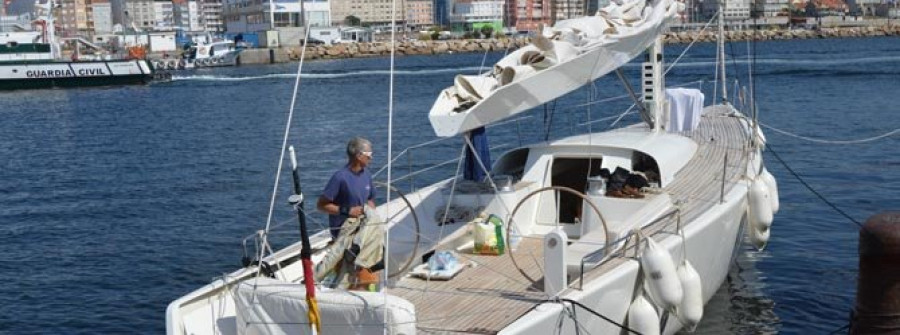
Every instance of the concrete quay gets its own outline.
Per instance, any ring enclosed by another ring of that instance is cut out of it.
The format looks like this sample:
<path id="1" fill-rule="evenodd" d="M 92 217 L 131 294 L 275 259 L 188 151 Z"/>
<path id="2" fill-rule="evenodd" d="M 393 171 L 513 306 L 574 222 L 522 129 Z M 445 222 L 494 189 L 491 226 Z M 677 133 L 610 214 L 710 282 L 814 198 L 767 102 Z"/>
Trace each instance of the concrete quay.
<path id="1" fill-rule="evenodd" d="M 884 36 L 900 36 L 900 25 L 886 26 L 831 28 L 824 28 L 816 30 L 799 29 L 787 30 L 738 30 L 725 32 L 726 38 L 731 41 L 737 41 L 753 39 L 762 40 L 845 38 Z M 422 55 L 513 50 L 529 44 L 531 38 L 503 39 L 486 39 L 423 41 L 404 41 L 396 43 L 396 55 Z M 309 59 L 332 59 L 378 57 L 390 55 L 390 44 L 386 42 L 375 42 L 373 43 L 355 43 L 330 45 L 308 46 L 304 58 Z M 299 46 L 268 49 L 249 49 L 242 52 L 239 59 L 240 64 L 258 64 L 281 63 L 299 60 L 303 49 Z M 706 31 L 693 31 L 671 32 L 665 35 L 665 43 L 690 43 L 695 39 L 699 42 L 713 42 L 717 36 L 714 28 Z"/>

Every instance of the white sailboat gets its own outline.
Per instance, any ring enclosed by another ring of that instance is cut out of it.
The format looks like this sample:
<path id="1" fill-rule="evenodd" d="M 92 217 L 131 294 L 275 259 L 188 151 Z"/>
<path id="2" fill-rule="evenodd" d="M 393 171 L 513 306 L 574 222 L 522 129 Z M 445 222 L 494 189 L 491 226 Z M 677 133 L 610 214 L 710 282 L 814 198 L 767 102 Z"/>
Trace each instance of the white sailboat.
<path id="1" fill-rule="evenodd" d="M 377 208 L 378 215 L 388 219 L 388 283 L 378 292 L 361 292 L 317 287 L 320 332 L 328 334 L 497 333 L 507 334 L 612 333 L 671 334 L 702 321 L 703 306 L 723 283 L 744 231 L 758 248 L 765 245 L 778 204 L 776 180 L 764 169 L 761 152 L 766 142 L 754 119 L 725 102 L 702 108 L 703 97 L 696 91 L 665 91 L 661 36 L 680 5 L 671 0 L 616 2 L 592 17 L 562 21 L 540 32 L 533 45 L 519 50 L 502 59 L 494 72 L 478 76 L 458 76 L 453 86 L 441 92 L 429 115 L 437 136 L 464 135 L 466 150 L 476 151 L 468 133 L 549 101 L 608 74 L 649 48 L 641 75 L 641 115 L 647 122 L 605 132 L 590 133 L 520 147 L 506 152 L 492 165 L 474 156 L 474 163 L 489 177 L 484 181 L 464 181 L 458 175 L 391 200 Z M 167 334 L 203 334 L 312 333 L 300 254 L 302 249 L 300 241 L 170 303 L 166 314 Z M 642 171 L 650 185 L 637 194 L 606 192 L 605 185 L 614 177 L 601 176 L 601 169 Z M 452 250 L 462 265 L 444 278 L 421 257 Z M 311 236 L 310 249 L 314 263 L 322 260 L 331 235 L 324 231 Z M 503 232 L 486 234 L 479 213 L 494 214 L 503 222 L 493 224 Z M 503 255 L 476 253 L 487 241 Z"/>

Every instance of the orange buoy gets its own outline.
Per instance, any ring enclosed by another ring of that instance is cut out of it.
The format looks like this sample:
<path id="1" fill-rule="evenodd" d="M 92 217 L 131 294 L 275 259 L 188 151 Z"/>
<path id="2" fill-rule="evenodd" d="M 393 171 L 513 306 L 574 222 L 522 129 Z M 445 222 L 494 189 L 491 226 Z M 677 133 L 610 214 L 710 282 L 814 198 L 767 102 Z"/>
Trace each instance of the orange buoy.
<path id="1" fill-rule="evenodd" d="M 900 269 L 900 221 L 900 211 L 880 213 L 869 218 L 859 232 L 859 275 L 858 280 L 856 302 L 852 315 L 850 334 L 900 334 Z"/>

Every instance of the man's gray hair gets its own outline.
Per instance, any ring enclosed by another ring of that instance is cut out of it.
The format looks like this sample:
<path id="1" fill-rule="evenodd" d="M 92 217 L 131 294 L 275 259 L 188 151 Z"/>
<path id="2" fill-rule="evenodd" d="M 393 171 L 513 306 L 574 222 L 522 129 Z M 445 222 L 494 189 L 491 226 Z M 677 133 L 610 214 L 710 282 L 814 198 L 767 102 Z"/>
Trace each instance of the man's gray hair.
<path id="1" fill-rule="evenodd" d="M 371 142 L 365 138 L 359 137 L 354 137 L 348 142 L 346 150 L 348 157 L 352 158 L 356 156 L 364 151 L 371 150 Z"/>

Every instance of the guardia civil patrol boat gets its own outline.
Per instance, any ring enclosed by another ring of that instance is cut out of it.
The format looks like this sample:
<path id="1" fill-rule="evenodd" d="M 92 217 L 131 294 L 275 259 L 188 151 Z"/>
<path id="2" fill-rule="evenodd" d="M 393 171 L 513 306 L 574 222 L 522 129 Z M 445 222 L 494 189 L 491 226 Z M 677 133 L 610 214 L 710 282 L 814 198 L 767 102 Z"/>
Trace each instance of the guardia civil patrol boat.
<path id="1" fill-rule="evenodd" d="M 0 90 L 118 85 L 147 83 L 155 77 L 153 69 L 144 59 L 66 59 L 62 57 L 60 45 L 55 35 L 53 17 L 50 10 L 53 6 L 53 0 L 35 4 L 35 9 L 40 18 L 31 23 L 41 30 L 8 32 L 0 31 Z"/>

